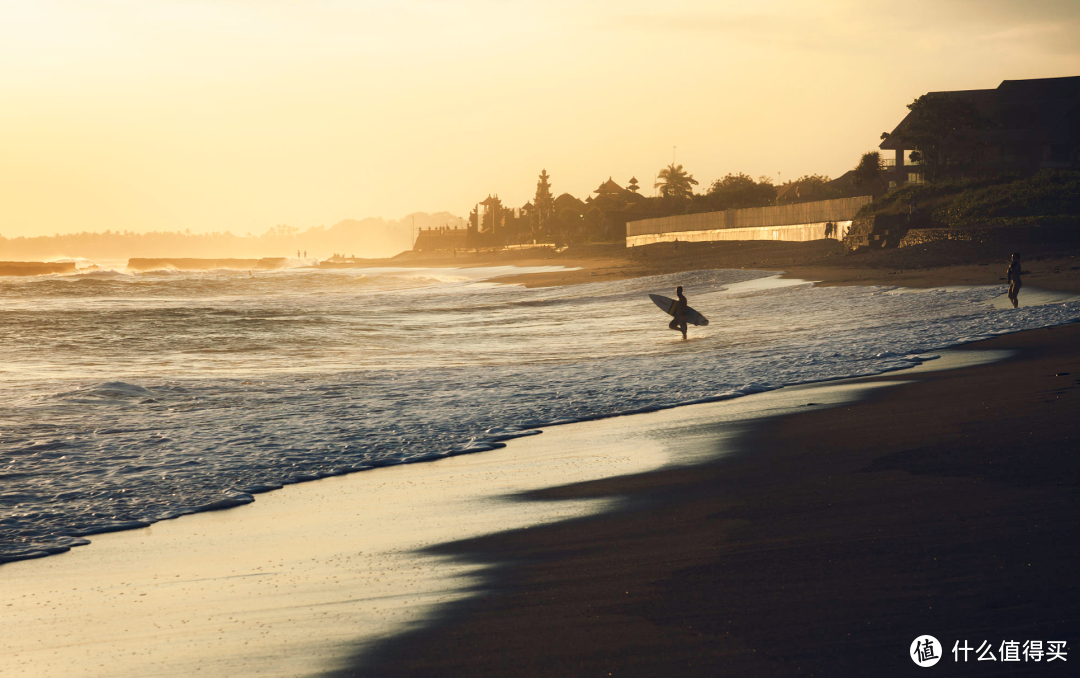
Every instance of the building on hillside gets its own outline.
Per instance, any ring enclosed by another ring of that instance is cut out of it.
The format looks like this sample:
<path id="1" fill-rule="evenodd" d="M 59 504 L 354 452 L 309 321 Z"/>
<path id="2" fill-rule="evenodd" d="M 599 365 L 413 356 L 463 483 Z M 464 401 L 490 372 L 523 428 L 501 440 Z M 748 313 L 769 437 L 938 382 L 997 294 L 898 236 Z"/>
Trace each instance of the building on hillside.
<path id="1" fill-rule="evenodd" d="M 976 144 L 977 152 L 970 171 L 974 174 L 993 174 L 1007 172 L 1033 172 L 1042 168 L 1080 168 L 1080 76 L 1070 77 L 1003 81 L 996 89 L 953 91 L 936 93 L 971 104 L 985 122 L 981 129 L 967 131 L 965 135 Z M 893 152 L 893 158 L 885 158 L 890 187 L 909 182 L 922 183 L 926 178 L 920 166 L 911 160 L 911 148 L 905 148 L 903 138 L 911 129 L 914 113 L 909 113 L 880 145 L 881 150 Z"/>
<path id="2" fill-rule="evenodd" d="M 496 233 L 502 233 L 505 226 L 506 210 L 503 208 L 502 203 L 497 195 L 490 195 L 484 200 L 477 203 L 485 208 L 478 214 L 481 218 L 478 224 L 478 232 L 482 235 L 493 235 Z"/>
<path id="3" fill-rule="evenodd" d="M 532 207 L 528 202 L 524 208 L 506 208 L 497 195 L 489 195 L 486 199 L 477 203 L 469 217 L 469 247 L 499 247 L 527 243 L 535 239 L 532 228 L 532 221 L 529 217 Z"/>
<path id="4" fill-rule="evenodd" d="M 630 192 L 628 190 L 620 186 L 609 176 L 609 179 L 601 184 L 598 188 L 593 191 L 599 197 L 603 196 L 617 198 L 618 198 Z"/>
<path id="5" fill-rule="evenodd" d="M 636 179 L 631 179 L 629 188 L 622 188 L 610 178 L 593 191 L 595 197 L 588 200 L 589 204 L 585 214 L 586 234 L 589 240 L 596 242 L 622 240 L 626 237 L 626 223 L 631 220 L 644 218 L 645 214 L 644 206 L 648 199 L 636 193 Z"/>

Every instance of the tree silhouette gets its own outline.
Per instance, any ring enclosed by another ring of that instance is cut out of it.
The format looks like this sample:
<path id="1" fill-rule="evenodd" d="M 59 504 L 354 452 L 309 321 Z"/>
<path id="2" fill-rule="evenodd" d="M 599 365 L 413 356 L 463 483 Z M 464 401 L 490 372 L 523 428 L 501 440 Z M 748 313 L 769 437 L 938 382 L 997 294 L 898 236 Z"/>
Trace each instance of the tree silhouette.
<path id="1" fill-rule="evenodd" d="M 776 196 L 776 190 L 768 177 L 762 177 L 756 182 L 750 177 L 742 173 L 730 174 L 713 182 L 708 192 L 708 201 L 713 209 L 723 209 L 767 206 L 774 203 Z"/>
<path id="2" fill-rule="evenodd" d="M 875 184 L 882 187 L 884 186 L 884 181 L 881 176 L 882 160 L 879 151 L 870 151 L 862 155 L 859 162 L 853 170 L 853 184 L 858 188 L 863 188 L 868 189 Z"/>
<path id="3" fill-rule="evenodd" d="M 539 176 L 535 197 L 533 201 L 533 206 L 538 219 L 537 227 L 542 226 L 550 217 L 554 210 L 554 200 L 549 182 L 549 176 L 544 168 Z"/>
<path id="4" fill-rule="evenodd" d="M 659 188 L 662 197 L 677 199 L 690 199 L 693 194 L 692 186 L 700 183 L 683 169 L 682 165 L 673 164 L 660 170 L 658 176 L 660 180 L 654 184 L 654 188 Z"/>

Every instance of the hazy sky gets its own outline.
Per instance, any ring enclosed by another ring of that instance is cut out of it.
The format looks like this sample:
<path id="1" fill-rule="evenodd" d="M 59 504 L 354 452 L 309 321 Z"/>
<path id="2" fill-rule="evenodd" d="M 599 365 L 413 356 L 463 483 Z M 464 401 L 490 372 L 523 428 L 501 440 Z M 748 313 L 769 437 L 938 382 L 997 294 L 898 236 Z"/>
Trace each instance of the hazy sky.
<path id="1" fill-rule="evenodd" d="M 0 235 L 9 236 L 103 229 L 261 232 L 279 222 L 302 227 L 370 216 L 397 218 L 409 212 L 448 210 L 464 216 L 475 202 L 494 192 L 513 206 L 531 199 L 542 167 L 552 176 L 553 190 L 585 197 L 610 175 L 622 185 L 634 174 L 651 193 L 655 172 L 674 158 L 706 185 L 731 171 L 789 179 L 808 173 L 842 174 L 904 115 L 907 102 L 929 90 L 993 88 L 1002 80 L 1080 75 L 1080 2 L 974 0 L 834 1 L 744 1 L 286 0 L 0 0 Z"/>

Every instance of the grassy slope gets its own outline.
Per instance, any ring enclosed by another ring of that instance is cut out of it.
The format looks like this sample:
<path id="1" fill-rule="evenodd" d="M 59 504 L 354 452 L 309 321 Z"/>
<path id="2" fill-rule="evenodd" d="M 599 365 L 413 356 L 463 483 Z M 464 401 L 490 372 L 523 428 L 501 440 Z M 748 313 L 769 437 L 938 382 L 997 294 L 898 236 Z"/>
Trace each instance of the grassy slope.
<path id="1" fill-rule="evenodd" d="M 1013 175 L 959 179 L 919 185 L 905 185 L 882 196 L 861 211 L 860 216 L 879 214 L 906 214 L 913 197 L 931 226 L 959 228 L 1080 223 L 1080 171 L 1043 170 L 1032 176 Z"/>

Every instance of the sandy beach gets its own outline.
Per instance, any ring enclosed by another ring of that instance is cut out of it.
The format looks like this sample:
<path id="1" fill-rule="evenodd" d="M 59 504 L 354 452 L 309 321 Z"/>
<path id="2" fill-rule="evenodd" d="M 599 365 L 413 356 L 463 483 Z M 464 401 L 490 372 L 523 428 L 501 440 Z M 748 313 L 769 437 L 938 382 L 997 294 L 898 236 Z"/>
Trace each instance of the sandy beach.
<path id="1" fill-rule="evenodd" d="M 320 675 L 348 669 L 354 654 L 375 652 L 382 642 L 420 628 L 430 619 L 452 612 L 454 603 L 490 589 L 490 578 L 502 570 L 495 561 L 464 559 L 442 551 L 443 545 L 620 510 L 622 496 L 557 496 L 550 488 L 627 477 L 672 466 L 692 467 L 733 451 L 732 434 L 752 421 L 800 410 L 811 396 L 821 408 L 852 402 L 876 385 L 846 382 L 785 389 L 727 401 L 548 428 L 542 434 L 511 441 L 506 448 L 427 463 L 396 466 L 293 486 L 261 496 L 255 503 L 225 511 L 196 514 L 146 528 L 96 536 L 92 545 L 56 557 L 5 564 L 0 572 L 9 601 L 0 623 L 0 669 L 4 676 L 119 676 L 254 675 L 277 676 Z M 938 369 L 970 358 L 957 352 L 918 369 Z M 975 360 L 1000 359 L 998 353 Z"/>
<path id="2" fill-rule="evenodd" d="M 551 489 L 532 498 L 620 497 L 624 508 L 616 514 L 446 545 L 436 551 L 469 562 L 501 564 L 480 595 L 452 606 L 432 625 L 357 655 L 354 668 L 335 675 L 733 675 L 907 675 L 917 668 L 907 656 L 910 642 L 920 634 L 933 634 L 950 651 L 955 640 L 998 645 L 1005 640 L 1063 640 L 1073 648 L 1080 632 L 1080 593 L 1073 573 L 1078 532 L 1076 439 L 1080 438 L 1080 324 L 1011 335 L 965 347 L 965 352 L 1004 351 L 1010 356 L 998 363 L 917 374 L 909 372 L 866 380 L 895 386 L 868 391 L 859 403 L 830 409 L 814 406 L 742 427 L 737 436 L 721 425 L 695 444 L 716 449 L 722 438 L 737 451 L 701 465 Z M 939 248 L 849 258 L 843 265 L 787 266 L 787 275 L 834 284 L 887 284 L 922 287 L 1000 283 L 995 251 L 971 247 L 961 252 Z M 1076 254 L 1035 250 L 1025 267 L 1030 284 L 1061 292 L 1078 291 Z M 569 284 L 636 271 L 634 263 L 607 260 L 568 274 L 513 280 L 527 284 Z M 732 263 L 768 267 L 802 245 L 763 243 L 759 252 Z M 1060 661 L 1039 666 L 1040 675 L 1075 675 L 1075 667 Z M 997 663 L 993 675 L 1033 675 L 1030 665 Z M 945 658 L 954 674 L 979 674 L 985 664 L 955 662 Z M 697 266 L 653 257 L 649 270 Z M 702 248 L 700 264 L 724 259 L 722 253 Z"/>
<path id="3" fill-rule="evenodd" d="M 296 485 L 260 496 L 255 503 L 229 510 L 197 514 L 139 529 L 96 536 L 91 545 L 55 557 L 4 564 L 0 578 L 6 600 L 0 623 L 0 675 L 7 677 L 250 675 L 275 676 L 315 675 L 342 666 L 360 641 L 367 643 L 409 630 L 444 603 L 466 596 L 480 581 L 481 566 L 421 551 L 445 542 L 601 512 L 612 501 L 604 498 L 547 502 L 539 506 L 506 499 L 566 482 L 619 476 L 657 468 L 669 459 L 661 445 L 640 441 L 629 451 L 622 448 L 624 430 L 608 424 L 556 428 L 515 442 L 513 448 L 448 458 L 434 463 L 402 465 Z"/>
<path id="4" fill-rule="evenodd" d="M 968 351 L 1010 351 L 1014 355 L 1002 362 L 953 370 L 896 374 L 867 381 L 899 385 L 867 391 L 859 403 L 823 409 L 810 389 L 803 410 L 746 426 L 731 442 L 736 451 L 706 464 L 558 488 L 532 495 L 535 500 L 620 496 L 625 509 L 614 514 L 451 544 L 436 551 L 467 561 L 502 564 L 478 596 L 454 605 L 438 622 L 358 657 L 356 668 L 338 676 L 405 675 L 699 675 L 703 676 L 906 675 L 918 669 L 906 655 L 916 636 L 931 633 L 950 649 L 955 639 L 997 645 L 1006 640 L 1064 640 L 1073 648 L 1080 628 L 1080 591 L 1075 580 L 1079 467 L 1075 454 L 1080 403 L 1080 324 L 1007 336 L 968 347 Z M 994 675 L 1036 675 L 1029 664 L 995 664 Z M 1038 666 L 1039 675 L 1075 675 L 1075 666 L 1060 662 Z M 731 430 L 719 426 L 690 444 L 714 445 Z M 954 674 L 979 675 L 984 665 L 950 663 Z"/>
<path id="5" fill-rule="evenodd" d="M 731 400 L 545 429 L 544 434 L 510 441 L 505 449 L 330 478 L 263 495 L 252 505 L 155 524 L 149 528 L 93 537 L 93 545 L 42 560 L 8 563 L 0 571 L 7 599 L 0 667 L 4 676 L 281 675 L 377 676 L 390 675 L 905 675 L 916 668 L 905 655 L 914 637 L 929 632 L 951 648 L 953 641 L 1064 640 L 1073 645 L 1080 627 L 1080 595 L 1074 580 L 1078 468 L 1074 455 L 1080 380 L 1080 324 L 1008 335 L 955 350 L 918 368 L 867 379 L 793 387 Z M 895 268 L 897 254 L 838 260 L 830 243 L 751 243 L 746 252 L 727 248 L 667 254 L 657 247 L 645 260 L 602 252 L 563 258 L 478 258 L 476 265 L 509 264 L 565 267 L 503 282 L 541 286 L 617 279 L 717 266 L 787 271 L 787 276 L 836 284 L 899 284 L 912 287 L 996 283 L 995 251 L 961 253 L 974 263 L 956 264 L 952 252 L 919 251 L 921 267 Z M 1049 303 L 1079 289 L 1075 253 L 1034 252 L 1022 303 Z M 1023 663 L 995 665 L 994 675 L 1030 675 Z M 1071 663 L 1040 665 L 1038 675 L 1070 675 Z M 442 265 L 434 259 L 393 265 Z M 950 666 L 974 674 L 984 666 Z"/>
<path id="6" fill-rule="evenodd" d="M 449 256 L 439 253 L 405 253 L 391 260 L 371 260 L 364 265 L 418 265 L 442 267 L 506 265 L 525 266 L 564 266 L 566 271 L 501 277 L 499 282 L 535 287 L 588 283 L 717 268 L 785 271 L 786 277 L 817 281 L 821 285 L 892 285 L 921 288 L 955 285 L 985 285 L 1004 284 L 1009 254 L 1018 250 L 1024 255 L 1025 285 L 1080 293 L 1080 246 L 1065 244 L 979 244 L 959 242 L 932 243 L 910 247 L 848 253 L 833 239 L 804 242 L 745 241 L 702 243 L 659 244 L 628 250 L 620 245 L 585 245 L 558 252 L 543 250 L 539 255 L 530 250 L 470 253 Z"/>
<path id="7" fill-rule="evenodd" d="M 936 674 L 979 678 L 1080 676 L 1080 161 L 1080 0 L 963 2 L 585 2 L 142 0 L 0 0 L 0 437 L 0 678 L 796 678 L 886 678 Z"/>

